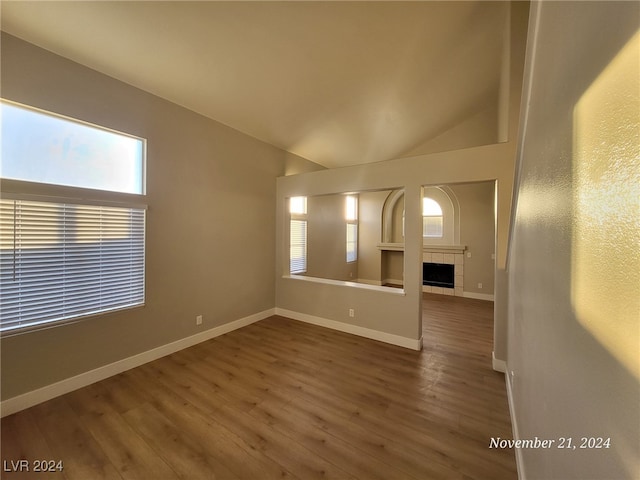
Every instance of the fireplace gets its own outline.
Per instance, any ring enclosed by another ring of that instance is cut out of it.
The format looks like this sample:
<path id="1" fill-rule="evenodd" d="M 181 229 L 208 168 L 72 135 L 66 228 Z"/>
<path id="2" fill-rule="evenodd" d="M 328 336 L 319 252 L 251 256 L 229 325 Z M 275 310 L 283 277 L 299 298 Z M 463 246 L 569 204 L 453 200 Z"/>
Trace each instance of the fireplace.
<path id="1" fill-rule="evenodd" d="M 464 280 L 464 253 L 467 246 L 459 245 L 439 245 L 430 246 L 424 245 L 423 250 L 422 262 L 423 264 L 423 280 L 422 291 L 428 293 L 432 293 L 445 295 L 464 296 L 463 286 Z"/>
<path id="2" fill-rule="evenodd" d="M 423 265 L 423 285 L 426 285 L 436 287 L 449 288 L 453 289 L 455 282 L 455 269 L 453 264 L 430 263 L 424 262 Z"/>

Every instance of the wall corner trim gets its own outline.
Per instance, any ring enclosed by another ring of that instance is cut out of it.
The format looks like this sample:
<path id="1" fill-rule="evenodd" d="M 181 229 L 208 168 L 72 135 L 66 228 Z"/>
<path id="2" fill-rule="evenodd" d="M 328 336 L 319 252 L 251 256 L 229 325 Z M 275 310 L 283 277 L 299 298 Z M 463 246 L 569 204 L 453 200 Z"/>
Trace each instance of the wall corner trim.
<path id="1" fill-rule="evenodd" d="M 418 351 L 422 350 L 423 340 L 422 336 L 418 339 L 413 339 L 358 326 L 324 318 L 302 313 L 276 307 L 275 314 L 296 320 L 331 329 L 363 337 L 406 348 Z"/>
<path id="2" fill-rule="evenodd" d="M 507 366 L 505 362 L 505 376 L 507 391 L 508 403 L 512 426 L 512 434 L 514 440 L 519 440 L 520 438 L 514 403 L 512 376 L 508 372 Z M 524 462 L 522 454 L 523 449 L 519 448 L 515 448 L 515 455 L 517 471 L 519 480 L 526 480 L 526 477 L 524 469 Z"/>
<path id="3" fill-rule="evenodd" d="M 269 317 L 275 314 L 275 307 L 224 324 L 199 333 L 100 367 L 20 395 L 5 400 L 0 403 L 0 418 L 13 414 L 49 400 L 100 381 L 123 372 L 187 348 L 246 326 Z"/>
<path id="4" fill-rule="evenodd" d="M 506 361 L 499 359 L 498 360 L 495 356 L 495 352 L 493 350 L 492 355 L 492 366 L 493 370 L 498 371 L 496 372 L 506 373 Z"/>

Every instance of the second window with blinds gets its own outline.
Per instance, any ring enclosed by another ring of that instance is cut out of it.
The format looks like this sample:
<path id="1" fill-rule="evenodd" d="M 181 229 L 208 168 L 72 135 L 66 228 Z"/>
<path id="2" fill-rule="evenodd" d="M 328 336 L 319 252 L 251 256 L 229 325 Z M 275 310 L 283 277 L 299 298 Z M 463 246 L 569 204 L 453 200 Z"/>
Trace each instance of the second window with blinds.
<path id="1" fill-rule="evenodd" d="M 289 198 L 290 226 L 290 264 L 289 266 L 290 274 L 299 274 L 306 273 L 307 269 L 307 197 L 298 196 Z"/>
<path id="2" fill-rule="evenodd" d="M 345 199 L 346 236 L 346 261 L 349 263 L 357 261 L 358 253 L 358 196 L 348 195 Z"/>

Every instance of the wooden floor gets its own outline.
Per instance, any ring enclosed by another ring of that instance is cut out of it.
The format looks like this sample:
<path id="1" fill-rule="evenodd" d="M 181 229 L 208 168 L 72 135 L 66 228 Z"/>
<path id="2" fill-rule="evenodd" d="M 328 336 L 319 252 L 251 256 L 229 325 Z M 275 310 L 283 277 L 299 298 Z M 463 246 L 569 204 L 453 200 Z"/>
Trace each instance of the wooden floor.
<path id="1" fill-rule="evenodd" d="M 63 472 L 43 474 L 2 472 L 2 478 L 66 479 L 255 479 L 292 478 L 305 479 L 517 479 L 514 452 L 488 449 L 491 436 L 512 437 L 503 375 L 491 370 L 492 330 L 492 302 L 425 294 L 423 319 L 424 351 L 416 352 L 275 316 L 241 329 L 2 419 L 1 428 L 3 471 L 22 458 L 28 460 L 32 470 L 35 460 L 63 461 Z"/>

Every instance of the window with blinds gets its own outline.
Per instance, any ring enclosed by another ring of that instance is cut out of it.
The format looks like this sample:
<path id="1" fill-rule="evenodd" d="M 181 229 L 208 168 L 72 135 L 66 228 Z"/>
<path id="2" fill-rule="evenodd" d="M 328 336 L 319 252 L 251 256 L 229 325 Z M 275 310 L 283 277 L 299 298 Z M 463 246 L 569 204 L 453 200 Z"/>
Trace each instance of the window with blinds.
<path id="1" fill-rule="evenodd" d="M 358 245 L 357 241 L 358 233 L 358 197 L 350 195 L 345 197 L 345 216 L 347 224 L 346 225 L 346 263 L 355 262 L 357 259 L 357 249 Z"/>
<path id="2" fill-rule="evenodd" d="M 346 230 L 346 262 L 353 262 L 357 260 L 357 235 L 358 231 L 357 224 L 349 223 Z"/>
<path id="3" fill-rule="evenodd" d="M 62 321 L 113 310 L 144 304 L 144 258 L 145 212 L 144 208 L 129 208 L 9 199 L 1 199 L 0 204 L 0 309 L 1 328 L 5 331 Z"/>
<path id="4" fill-rule="evenodd" d="M 307 197 L 291 197 L 289 200 L 290 226 L 290 232 L 289 273 L 294 274 L 306 273 L 307 268 Z"/>
<path id="5" fill-rule="evenodd" d="M 146 145 L 144 139 L 22 105 L 1 100 L 2 120 L 0 220 L 0 334 L 10 334 L 78 320 L 83 317 L 143 305 L 145 297 L 145 239 L 144 170 Z"/>
<path id="6" fill-rule="evenodd" d="M 290 273 L 294 274 L 306 272 L 307 268 L 307 220 L 299 220 L 291 219 L 290 240 Z"/>

